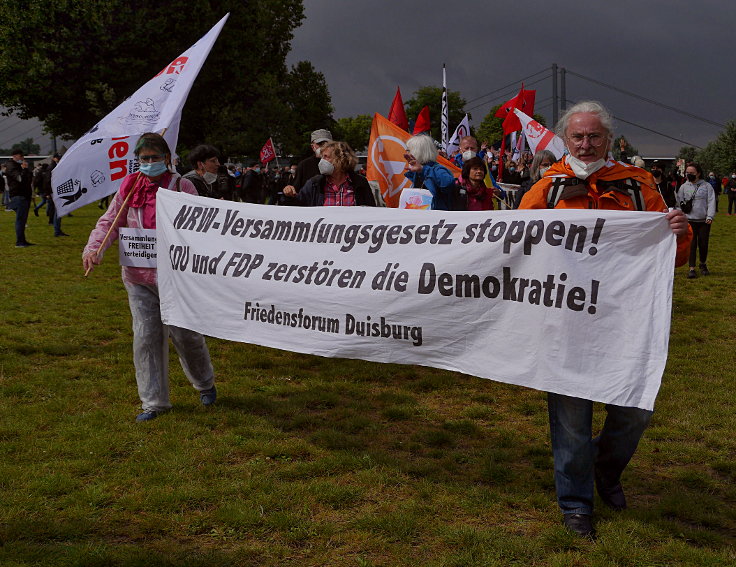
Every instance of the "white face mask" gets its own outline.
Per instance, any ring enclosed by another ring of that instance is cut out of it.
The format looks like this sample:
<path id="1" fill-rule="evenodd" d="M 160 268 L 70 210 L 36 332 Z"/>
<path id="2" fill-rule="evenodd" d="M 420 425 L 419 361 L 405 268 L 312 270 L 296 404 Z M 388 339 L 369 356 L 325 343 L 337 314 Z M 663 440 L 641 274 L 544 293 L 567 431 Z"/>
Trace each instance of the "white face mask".
<path id="1" fill-rule="evenodd" d="M 210 184 L 214 183 L 217 179 L 217 175 L 214 173 L 209 172 L 205 172 L 203 176 L 204 179 L 206 183 Z"/>
<path id="2" fill-rule="evenodd" d="M 544 175 L 544 174 L 549 168 L 549 166 L 545 167 L 540 167 L 538 171 L 539 171 L 539 173 L 540 177 Z"/>
<path id="3" fill-rule="evenodd" d="M 463 161 L 467 161 L 475 157 L 475 153 L 470 150 L 466 150 L 468 151 L 463 152 L 462 157 Z"/>
<path id="4" fill-rule="evenodd" d="M 335 171 L 334 165 L 330 162 L 324 159 L 320 159 L 318 164 L 318 168 L 321 174 L 326 175 L 331 175 Z"/>
<path id="5" fill-rule="evenodd" d="M 593 162 L 589 163 L 584 162 L 568 154 L 567 158 L 567 162 L 570 166 L 575 174 L 578 178 L 583 180 L 606 165 L 606 160 L 602 158 Z"/>

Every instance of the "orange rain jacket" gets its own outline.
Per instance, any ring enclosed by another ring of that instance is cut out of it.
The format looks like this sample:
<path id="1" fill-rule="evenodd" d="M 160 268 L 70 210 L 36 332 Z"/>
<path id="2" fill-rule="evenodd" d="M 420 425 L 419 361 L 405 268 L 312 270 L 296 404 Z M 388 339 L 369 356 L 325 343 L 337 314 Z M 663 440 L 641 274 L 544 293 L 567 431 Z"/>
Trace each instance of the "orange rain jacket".
<path id="1" fill-rule="evenodd" d="M 637 210 L 631 195 L 608 186 L 598 190 L 599 182 L 608 182 L 631 179 L 639 183 L 646 211 L 656 211 L 667 212 L 668 208 L 657 190 L 656 185 L 650 173 L 642 169 L 609 159 L 606 165 L 575 186 L 566 188 L 554 208 L 585 209 Z M 567 157 L 553 164 L 545 174 L 523 197 L 519 209 L 548 208 L 548 194 L 556 178 L 575 179 L 575 174 L 567 163 Z M 676 266 L 684 265 L 688 261 L 692 232 L 688 226 L 688 233 L 677 238 Z"/>

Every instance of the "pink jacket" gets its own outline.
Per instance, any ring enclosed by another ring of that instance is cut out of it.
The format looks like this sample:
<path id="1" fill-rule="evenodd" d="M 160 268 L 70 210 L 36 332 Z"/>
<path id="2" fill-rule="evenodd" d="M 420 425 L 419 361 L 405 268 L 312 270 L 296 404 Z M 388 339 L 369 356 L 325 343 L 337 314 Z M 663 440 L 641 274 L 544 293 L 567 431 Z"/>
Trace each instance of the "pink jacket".
<path id="1" fill-rule="evenodd" d="M 156 192 L 159 187 L 169 190 L 177 191 L 177 179 L 179 179 L 179 190 L 186 193 L 197 195 L 195 187 L 189 180 L 182 178 L 177 174 L 167 173 L 161 178 L 152 182 L 148 177 L 135 173 L 127 176 L 123 181 L 119 190 L 115 195 L 108 209 L 99 219 L 95 227 L 92 231 L 83 252 L 84 255 L 98 250 L 123 203 L 130 190 L 136 190 L 126 206 L 127 210 L 121 216 L 106 243 L 104 249 L 100 251 L 100 260 L 108 247 L 117 240 L 120 227 L 139 228 L 156 228 Z M 157 286 L 157 270 L 153 268 L 139 268 L 122 266 L 122 278 L 125 283 Z"/>

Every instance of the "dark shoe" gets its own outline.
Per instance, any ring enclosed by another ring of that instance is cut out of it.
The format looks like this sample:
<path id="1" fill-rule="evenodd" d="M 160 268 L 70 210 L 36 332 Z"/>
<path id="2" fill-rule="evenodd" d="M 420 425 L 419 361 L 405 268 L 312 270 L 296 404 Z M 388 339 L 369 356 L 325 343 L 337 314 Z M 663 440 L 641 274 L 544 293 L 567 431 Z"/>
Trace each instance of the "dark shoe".
<path id="1" fill-rule="evenodd" d="M 24 248 L 29 247 L 35 245 L 35 244 L 29 242 L 26 242 L 22 243 L 16 244 L 16 248 Z"/>
<path id="2" fill-rule="evenodd" d="M 53 235 L 56 237 L 65 237 L 69 236 L 69 235 L 63 232 L 60 232 L 60 233 Z"/>
<path id="3" fill-rule="evenodd" d="M 607 506 L 616 511 L 626 510 L 627 506 L 625 495 L 623 491 L 621 483 L 619 482 L 611 486 L 607 486 L 603 481 L 597 470 L 596 469 L 595 478 L 595 483 L 597 491 L 602 500 Z"/>
<path id="4" fill-rule="evenodd" d="M 580 536 L 594 539 L 596 533 L 592 523 L 592 516 L 585 514 L 565 514 L 563 517 L 563 523 L 566 528 Z"/>
<path id="5" fill-rule="evenodd" d="M 200 397 L 201 403 L 205 406 L 210 406 L 214 404 L 217 398 L 217 391 L 214 385 L 211 389 L 205 390 L 200 392 Z"/>
<path id="6" fill-rule="evenodd" d="M 39 216 L 38 209 L 34 208 L 34 214 L 37 218 Z"/>
<path id="7" fill-rule="evenodd" d="M 698 277 L 698 276 L 694 268 L 691 268 L 688 273 L 687 278 L 690 279 L 694 279 Z"/>
<path id="8" fill-rule="evenodd" d="M 152 420 L 158 417 L 162 412 L 154 410 L 147 410 L 140 414 L 136 418 L 136 422 L 143 422 Z"/>
<path id="9" fill-rule="evenodd" d="M 707 264 L 700 264 L 700 271 L 703 276 L 707 276 L 711 274 L 710 273 L 706 265 Z"/>

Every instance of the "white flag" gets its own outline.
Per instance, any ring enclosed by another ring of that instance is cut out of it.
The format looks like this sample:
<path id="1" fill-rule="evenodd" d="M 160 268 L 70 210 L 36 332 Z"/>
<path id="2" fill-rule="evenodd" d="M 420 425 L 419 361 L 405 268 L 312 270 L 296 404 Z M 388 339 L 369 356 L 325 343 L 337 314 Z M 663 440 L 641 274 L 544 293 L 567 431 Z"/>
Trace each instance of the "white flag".
<path id="1" fill-rule="evenodd" d="M 152 78 L 72 145 L 52 172 L 53 199 L 59 216 L 63 216 L 82 206 L 100 199 L 117 191 L 123 178 L 130 173 L 138 171 L 138 162 L 134 155 L 135 143 L 140 135 L 146 132 L 160 132 L 165 130 L 164 137 L 172 150 L 176 147 L 182 110 L 193 83 L 229 15 L 227 13 L 209 32 Z"/>
<path id="2" fill-rule="evenodd" d="M 520 136 L 516 132 L 512 133 L 512 144 L 513 148 L 512 160 L 518 163 L 526 149 L 525 139 L 525 135 L 523 129 Z"/>
<path id="3" fill-rule="evenodd" d="M 564 141 L 559 137 L 532 118 L 518 109 L 513 109 L 522 124 L 522 131 L 528 141 L 531 151 L 535 154 L 539 151 L 545 149 L 551 151 L 558 160 L 566 153 Z"/>
<path id="4" fill-rule="evenodd" d="M 447 145 L 447 155 L 450 156 L 457 150 L 459 149 L 459 144 L 461 139 L 466 136 L 470 135 L 469 122 L 468 115 L 466 114 L 462 121 L 457 127 L 453 135 L 450 139 Z"/>

